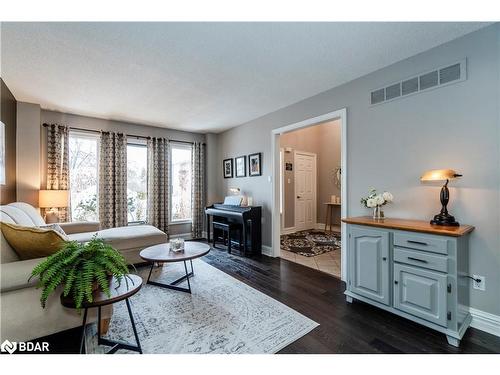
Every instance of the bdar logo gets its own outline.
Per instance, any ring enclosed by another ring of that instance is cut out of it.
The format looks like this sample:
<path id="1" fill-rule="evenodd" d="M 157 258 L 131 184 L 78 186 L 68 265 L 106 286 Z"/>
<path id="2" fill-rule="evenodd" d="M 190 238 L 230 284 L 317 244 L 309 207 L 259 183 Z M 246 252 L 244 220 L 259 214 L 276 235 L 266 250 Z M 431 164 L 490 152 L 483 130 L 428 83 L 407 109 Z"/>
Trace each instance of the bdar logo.
<path id="1" fill-rule="evenodd" d="M 5 340 L 1 345 L 0 348 L 2 352 L 7 352 L 11 354 L 15 352 L 17 348 L 17 343 L 15 342 L 10 342 L 9 340 Z"/>

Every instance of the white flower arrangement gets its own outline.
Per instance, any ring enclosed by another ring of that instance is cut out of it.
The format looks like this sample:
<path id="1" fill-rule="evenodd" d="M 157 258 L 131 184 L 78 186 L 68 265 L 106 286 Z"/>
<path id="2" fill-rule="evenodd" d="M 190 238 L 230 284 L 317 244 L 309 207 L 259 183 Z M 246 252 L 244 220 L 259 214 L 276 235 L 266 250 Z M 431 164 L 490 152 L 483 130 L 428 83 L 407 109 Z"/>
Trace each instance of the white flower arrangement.
<path id="1" fill-rule="evenodd" d="M 392 202 L 393 200 L 393 195 L 389 192 L 386 191 L 381 194 L 377 194 L 377 193 L 376 189 L 372 189 L 367 197 L 361 198 L 361 204 L 365 206 L 367 208 L 373 208 L 382 206 Z"/>

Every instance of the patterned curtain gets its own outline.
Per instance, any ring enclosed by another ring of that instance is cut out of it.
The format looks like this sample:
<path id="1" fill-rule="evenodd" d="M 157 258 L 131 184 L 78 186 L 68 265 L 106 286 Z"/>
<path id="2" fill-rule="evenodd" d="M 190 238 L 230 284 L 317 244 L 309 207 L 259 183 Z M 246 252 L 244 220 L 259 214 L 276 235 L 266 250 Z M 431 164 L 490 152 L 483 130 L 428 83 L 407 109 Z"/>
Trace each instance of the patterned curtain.
<path id="1" fill-rule="evenodd" d="M 168 235 L 169 213 L 169 159 L 169 141 L 164 138 L 150 138 L 147 143 L 148 151 L 148 187 L 147 208 L 148 224 L 155 226 L 164 232 Z"/>
<path id="2" fill-rule="evenodd" d="M 100 149 L 99 178 L 99 214 L 100 224 L 102 229 L 122 226 L 126 226 L 128 222 L 127 217 L 127 157 L 126 153 L 127 145 L 127 136 L 121 133 L 105 132 L 101 132 Z"/>
<path id="3" fill-rule="evenodd" d="M 46 190 L 65 190 L 69 189 L 69 130 L 65 125 L 51 124 L 47 126 L 47 167 Z M 59 208 L 59 220 L 62 222 L 70 221 L 70 216 L 68 213 L 68 207 Z M 42 209 L 42 216 L 45 216 L 45 209 Z"/>
<path id="4" fill-rule="evenodd" d="M 205 156 L 203 143 L 198 142 L 194 142 L 192 149 L 192 200 L 192 237 L 196 239 L 202 237 L 204 217 L 204 190 L 205 168 Z"/>

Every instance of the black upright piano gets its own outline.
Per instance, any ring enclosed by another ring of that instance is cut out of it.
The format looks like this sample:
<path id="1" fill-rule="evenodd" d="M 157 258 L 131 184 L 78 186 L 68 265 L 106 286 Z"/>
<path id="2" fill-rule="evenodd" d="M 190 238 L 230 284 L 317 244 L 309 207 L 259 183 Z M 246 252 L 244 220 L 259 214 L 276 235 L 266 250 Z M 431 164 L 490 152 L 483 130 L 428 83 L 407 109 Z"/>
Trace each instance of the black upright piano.
<path id="1" fill-rule="evenodd" d="M 243 239 L 242 249 L 244 254 L 259 255 L 261 254 L 262 241 L 261 221 L 262 211 L 260 206 L 241 206 L 217 204 L 205 208 L 208 241 L 210 244 L 211 221 L 223 222 L 234 223 L 238 223 L 242 225 Z"/>

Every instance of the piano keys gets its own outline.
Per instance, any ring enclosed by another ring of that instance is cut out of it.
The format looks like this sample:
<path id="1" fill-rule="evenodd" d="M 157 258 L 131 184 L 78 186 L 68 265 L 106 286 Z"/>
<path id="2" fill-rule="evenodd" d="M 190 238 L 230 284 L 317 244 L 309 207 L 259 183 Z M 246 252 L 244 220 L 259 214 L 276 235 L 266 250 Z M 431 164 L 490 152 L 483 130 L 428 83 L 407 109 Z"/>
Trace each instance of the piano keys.
<path id="1" fill-rule="evenodd" d="M 262 245 L 262 237 L 261 224 L 262 210 L 260 206 L 239 206 L 220 204 L 213 204 L 212 206 L 206 207 L 205 211 L 206 215 L 207 235 L 208 242 L 210 243 L 211 224 L 211 220 L 219 222 L 227 222 L 238 223 L 242 225 L 243 239 L 243 249 L 239 249 L 246 255 L 261 255 Z M 234 242 L 238 243 L 237 238 Z"/>

